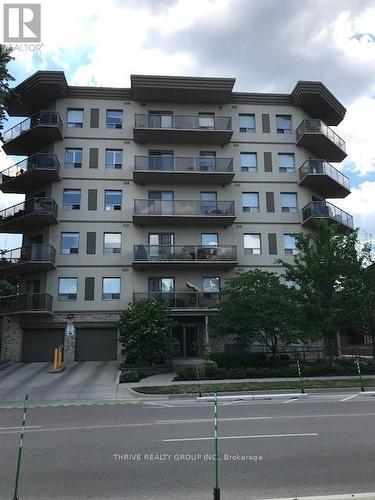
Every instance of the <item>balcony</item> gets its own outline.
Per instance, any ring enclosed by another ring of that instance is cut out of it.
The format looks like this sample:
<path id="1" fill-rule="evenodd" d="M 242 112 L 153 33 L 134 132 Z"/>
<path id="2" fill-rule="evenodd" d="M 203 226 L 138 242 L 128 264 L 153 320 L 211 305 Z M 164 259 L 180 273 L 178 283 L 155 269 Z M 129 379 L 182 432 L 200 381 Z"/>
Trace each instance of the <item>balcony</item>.
<path id="1" fill-rule="evenodd" d="M 235 218 L 235 206 L 234 201 L 214 201 L 176 200 L 134 200 L 134 208 L 133 223 L 142 225 L 151 224 L 179 224 L 183 223 L 188 224 L 202 224 L 228 226 L 234 222 Z"/>
<path id="2" fill-rule="evenodd" d="M 27 230 L 32 230 L 43 226 L 57 223 L 57 205 L 53 199 L 47 198 L 30 198 L 21 203 L 0 211 L 0 232 L 9 233 L 21 233 Z"/>
<path id="3" fill-rule="evenodd" d="M 335 132 L 319 119 L 305 119 L 299 126 L 296 131 L 297 139 L 297 146 L 301 146 L 304 147 L 313 153 L 316 157 L 326 159 L 327 161 L 340 162 L 347 157 L 345 143 Z"/>
<path id="4" fill-rule="evenodd" d="M 4 143 L 2 147 L 6 154 L 15 155 L 29 156 L 39 149 L 55 141 L 63 140 L 62 129 L 62 122 L 59 113 L 55 111 L 41 111 L 26 119 L 4 133 Z"/>
<path id="5" fill-rule="evenodd" d="M 324 219 L 329 223 L 337 224 L 338 231 L 342 233 L 347 233 L 353 231 L 354 229 L 353 217 L 349 214 L 330 203 L 326 201 L 312 201 L 302 209 L 303 220 L 302 225 L 306 227 L 314 227 L 317 219 Z"/>
<path id="6" fill-rule="evenodd" d="M 194 144 L 228 144 L 233 134 L 230 117 L 217 116 L 167 115 L 145 114 L 135 114 L 134 141 L 144 143 L 150 142 L 155 143 Z"/>
<path id="7" fill-rule="evenodd" d="M 226 185 L 231 183 L 234 177 L 232 158 L 200 157 L 179 157 L 147 156 L 135 156 L 135 169 L 133 173 L 134 182 L 145 184 L 150 183 L 195 184 L 213 184 Z"/>
<path id="8" fill-rule="evenodd" d="M 134 303 L 141 302 L 147 300 L 156 299 L 166 301 L 171 309 L 187 311 L 185 310 L 201 310 L 216 309 L 219 302 L 219 293 L 185 292 L 151 292 L 137 293 L 134 293 Z"/>
<path id="9" fill-rule="evenodd" d="M 320 194 L 325 198 L 344 198 L 350 194 L 349 178 L 343 174 L 338 170 L 327 162 L 323 160 L 316 160 L 310 159 L 303 163 L 299 170 L 300 185 L 308 187 Z"/>
<path id="10" fill-rule="evenodd" d="M 59 170 L 60 166 L 59 162 L 55 154 L 51 153 L 38 153 L 6 169 L 0 173 L 0 189 L 5 193 L 26 193 L 34 190 L 44 185 L 60 180 Z"/>
<path id="11" fill-rule="evenodd" d="M 237 263 L 237 246 L 206 246 L 184 245 L 134 245 L 134 255 L 133 268 L 141 270 L 150 268 L 155 269 L 175 269 L 175 267 L 205 269 L 209 268 L 220 269 L 232 269 Z"/>
<path id="12" fill-rule="evenodd" d="M 29 314 L 36 315 L 48 315 L 52 314 L 52 296 L 48 294 L 21 294 L 17 295 L 7 296 L 0 298 L 0 314 L 5 315 L 25 315 Z"/>
<path id="13" fill-rule="evenodd" d="M 55 261 L 56 252 L 53 246 L 46 244 L 32 244 L 32 245 L 21 247 L 0 253 L 0 274 L 5 275 L 16 275 L 33 272 L 49 270 L 56 268 Z"/>

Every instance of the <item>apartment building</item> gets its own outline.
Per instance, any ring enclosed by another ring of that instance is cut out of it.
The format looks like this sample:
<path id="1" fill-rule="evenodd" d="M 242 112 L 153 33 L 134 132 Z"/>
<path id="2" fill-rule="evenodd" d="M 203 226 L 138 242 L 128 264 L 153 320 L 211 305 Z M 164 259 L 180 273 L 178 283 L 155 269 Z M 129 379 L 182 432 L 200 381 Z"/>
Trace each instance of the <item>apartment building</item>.
<path id="1" fill-rule="evenodd" d="M 0 233 L 23 233 L 22 248 L 5 250 L 0 259 L 0 274 L 19 276 L 20 294 L 0 300 L 0 310 L 3 317 L 2 357 L 26 361 L 50 360 L 54 346 L 65 345 L 65 360 L 105 360 L 120 359 L 116 325 L 121 311 L 129 304 L 152 297 L 161 297 L 169 302 L 175 323 L 172 332 L 172 349 L 175 359 L 201 358 L 206 351 L 223 348 L 210 338 L 209 317 L 214 314 L 220 289 L 227 278 L 241 272 L 257 268 L 278 272 L 282 271 L 276 260 L 292 258 L 295 251 L 295 233 L 313 230 L 316 219 L 324 218 L 345 232 L 353 230 L 353 218 L 326 199 L 343 198 L 350 193 L 349 180 L 333 165 L 346 158 L 345 143 L 331 127 L 340 124 L 346 109 L 322 83 L 299 81 L 290 94 L 233 92 L 235 79 L 145 76 L 132 75 L 130 88 L 104 88 L 68 86 L 63 72 L 39 71 L 16 87 L 19 99 L 8 105 L 10 116 L 28 117 L 5 133 L 3 148 L 15 164 L 1 173 L 0 188 L 4 193 L 25 193 L 25 202 L 0 211 Z"/>

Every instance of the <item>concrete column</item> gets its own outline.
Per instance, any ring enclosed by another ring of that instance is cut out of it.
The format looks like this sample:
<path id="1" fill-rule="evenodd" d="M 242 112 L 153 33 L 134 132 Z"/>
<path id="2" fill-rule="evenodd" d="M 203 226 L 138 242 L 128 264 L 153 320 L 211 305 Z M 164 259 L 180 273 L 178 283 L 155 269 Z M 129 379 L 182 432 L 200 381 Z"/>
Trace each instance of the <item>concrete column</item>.
<path id="1" fill-rule="evenodd" d="M 76 337 L 76 333 L 72 334 L 67 331 L 67 329 L 65 330 L 64 341 L 64 362 L 65 364 L 73 362 L 75 359 L 75 349 Z"/>
<path id="2" fill-rule="evenodd" d="M 3 323 L 2 338 L 1 359 L 9 359 L 16 362 L 20 362 L 22 358 L 22 352 L 23 332 L 21 327 L 18 322 L 15 318 L 11 317 L 4 316 Z"/>

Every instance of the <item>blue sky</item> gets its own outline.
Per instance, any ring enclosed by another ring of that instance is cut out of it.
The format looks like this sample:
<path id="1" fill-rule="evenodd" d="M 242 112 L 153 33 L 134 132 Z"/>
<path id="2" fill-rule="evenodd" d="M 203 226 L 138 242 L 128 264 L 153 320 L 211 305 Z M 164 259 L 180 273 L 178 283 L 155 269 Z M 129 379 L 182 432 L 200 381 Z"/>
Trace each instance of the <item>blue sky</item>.
<path id="1" fill-rule="evenodd" d="M 201 76 L 227 76 L 236 78 L 235 90 L 261 92 L 291 92 L 297 80 L 322 80 L 347 108 L 347 116 L 336 130 L 346 141 L 348 157 L 339 167 L 351 179 L 352 193 L 344 200 L 334 200 L 335 204 L 354 215 L 356 225 L 360 227 L 362 239 L 375 235 L 375 5 L 372 0 L 282 0 L 88 0 L 42 0 L 42 49 L 40 54 L 15 51 L 16 60 L 9 67 L 18 83 L 39 69 L 64 70 L 69 84 L 80 85 L 130 86 L 130 73 L 194 75 Z M 19 196 L 0 194 L 0 207 L 5 207 L 22 200 Z M 13 236 L 6 236 L 8 248 L 16 240 Z M 7 160 L 2 156 L 0 162 L 4 168 Z"/>

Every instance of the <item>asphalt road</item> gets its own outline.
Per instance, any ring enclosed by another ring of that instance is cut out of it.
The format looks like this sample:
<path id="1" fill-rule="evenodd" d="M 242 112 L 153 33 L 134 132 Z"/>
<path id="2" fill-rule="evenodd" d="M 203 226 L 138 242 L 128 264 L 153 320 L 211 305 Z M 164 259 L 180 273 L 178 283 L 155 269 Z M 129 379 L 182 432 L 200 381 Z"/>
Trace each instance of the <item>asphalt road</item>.
<path id="1" fill-rule="evenodd" d="M 157 400 L 128 405 L 33 408 L 29 410 L 28 429 L 25 435 L 19 494 L 19 500 L 71 499 L 178 500 L 197 500 L 212 499 L 214 464 L 212 460 L 213 446 L 212 404 L 190 400 Z M 220 485 L 223 500 L 236 500 L 375 491 L 375 397 L 356 396 L 352 393 L 330 395 L 315 395 L 306 400 L 283 400 L 220 403 Z M 19 409 L 0 409 L 0 500 L 11 499 L 16 466 L 20 420 L 23 412 Z"/>

